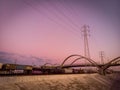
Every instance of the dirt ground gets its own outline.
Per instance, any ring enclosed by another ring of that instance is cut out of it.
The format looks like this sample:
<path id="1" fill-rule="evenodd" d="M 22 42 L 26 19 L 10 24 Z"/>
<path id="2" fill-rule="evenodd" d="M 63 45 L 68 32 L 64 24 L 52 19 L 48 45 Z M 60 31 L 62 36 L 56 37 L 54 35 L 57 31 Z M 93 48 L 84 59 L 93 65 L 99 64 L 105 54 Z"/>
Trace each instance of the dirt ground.
<path id="1" fill-rule="evenodd" d="M 97 74 L 70 74 L 68 75 L 47 75 L 43 76 L 45 75 L 35 76 L 22 76 L 6 77 L 0 77 L 0 90 L 120 90 L 120 74 L 110 74 L 106 76 L 102 76 Z"/>

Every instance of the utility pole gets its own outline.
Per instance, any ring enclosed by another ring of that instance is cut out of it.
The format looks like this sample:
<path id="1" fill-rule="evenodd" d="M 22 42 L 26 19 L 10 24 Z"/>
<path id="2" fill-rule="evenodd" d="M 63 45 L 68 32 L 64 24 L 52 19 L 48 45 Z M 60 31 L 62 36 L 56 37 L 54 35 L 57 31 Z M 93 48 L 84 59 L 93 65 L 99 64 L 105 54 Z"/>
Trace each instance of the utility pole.
<path id="1" fill-rule="evenodd" d="M 15 68 L 14 72 L 17 76 L 16 72 L 17 66 L 16 68 L 17 64 L 17 60 L 16 58 L 14 64 L 15 62 Z"/>
<path id="2" fill-rule="evenodd" d="M 84 30 L 82 30 L 84 38 L 84 55 L 85 57 L 90 58 L 90 54 L 88 41 L 89 31 L 90 33 L 89 26 L 87 25 L 85 25 L 81 28 Z"/>
<path id="3" fill-rule="evenodd" d="M 100 52 L 101 64 L 104 64 L 104 51 L 100 51 Z"/>
<path id="4" fill-rule="evenodd" d="M 35 66 L 34 60 L 32 63 L 32 66 Z"/>
<path id="5" fill-rule="evenodd" d="M 17 59 L 16 58 L 14 62 L 16 66 L 17 63 Z"/>

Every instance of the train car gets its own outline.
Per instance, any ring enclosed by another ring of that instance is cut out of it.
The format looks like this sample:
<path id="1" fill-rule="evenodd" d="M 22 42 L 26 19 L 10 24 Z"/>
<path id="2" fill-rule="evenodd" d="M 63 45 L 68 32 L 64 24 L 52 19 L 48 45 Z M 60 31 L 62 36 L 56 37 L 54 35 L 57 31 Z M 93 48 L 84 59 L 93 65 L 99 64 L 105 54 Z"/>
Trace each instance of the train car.
<path id="1" fill-rule="evenodd" d="M 80 73 L 80 70 L 78 69 L 73 69 L 73 73 L 76 74 Z"/>
<path id="2" fill-rule="evenodd" d="M 26 67 L 26 65 L 16 65 L 16 70 L 24 70 Z"/>
<path id="3" fill-rule="evenodd" d="M 16 69 L 16 65 L 14 64 L 3 64 L 3 70 L 15 70 Z"/>
<path id="4" fill-rule="evenodd" d="M 26 65 L 25 70 L 32 70 L 33 67 L 29 65 Z"/>
<path id="5" fill-rule="evenodd" d="M 4 73 L 6 75 L 7 74 L 8 75 L 21 74 L 27 74 L 25 75 L 30 74 L 31 74 L 32 70 L 32 66 L 28 65 L 24 65 L 12 64 L 3 64 L 2 67 L 2 72 L 0 73 Z"/>
<path id="6" fill-rule="evenodd" d="M 73 73 L 75 74 L 84 73 L 84 70 L 80 68 L 81 69 L 73 69 Z"/>
<path id="7" fill-rule="evenodd" d="M 69 68 L 65 68 L 64 71 L 66 74 L 69 74 L 73 73 L 73 69 Z"/>
<path id="8" fill-rule="evenodd" d="M 32 72 L 32 66 L 28 65 L 19 65 L 17 64 L 15 69 L 15 73 L 18 74 L 23 74 L 21 73 L 28 75 L 26 74 L 31 74 Z"/>
<path id="9" fill-rule="evenodd" d="M 44 74 L 50 74 L 54 72 L 54 67 L 52 66 L 41 66 L 41 72 Z"/>
<path id="10" fill-rule="evenodd" d="M 39 70 L 32 70 L 32 75 L 41 75 L 43 73 Z"/>
<path id="11" fill-rule="evenodd" d="M 41 67 L 33 66 L 32 71 L 33 76 L 34 75 L 38 75 L 42 74 Z"/>
<path id="12" fill-rule="evenodd" d="M 61 68 L 55 68 L 53 72 L 53 74 L 64 74 L 65 72 L 65 70 Z"/>
<path id="13" fill-rule="evenodd" d="M 24 70 L 15 70 L 12 72 L 16 75 L 23 75 L 24 74 Z"/>
<path id="14" fill-rule="evenodd" d="M 1 77 L 3 75 L 10 75 L 10 72 L 8 71 L 0 71 L 0 73 Z"/>
<path id="15" fill-rule="evenodd" d="M 32 70 L 32 66 L 28 65 L 16 65 L 16 68 L 14 69 L 19 70 Z"/>
<path id="16" fill-rule="evenodd" d="M 32 75 L 32 71 L 33 67 L 29 65 L 25 65 L 24 74 L 30 75 L 31 73 Z"/>
<path id="17" fill-rule="evenodd" d="M 16 65 L 14 64 L 3 64 L 2 69 L 2 71 L 1 72 L 5 75 L 13 75 L 15 73 L 13 72 L 16 68 Z"/>
<path id="18" fill-rule="evenodd" d="M 3 63 L 0 63 L 0 70 L 2 70 Z"/>
<path id="19" fill-rule="evenodd" d="M 19 75 L 20 74 L 24 74 L 25 72 L 24 71 L 26 67 L 26 65 L 20 65 L 16 64 L 16 67 L 14 71 L 14 74 Z"/>

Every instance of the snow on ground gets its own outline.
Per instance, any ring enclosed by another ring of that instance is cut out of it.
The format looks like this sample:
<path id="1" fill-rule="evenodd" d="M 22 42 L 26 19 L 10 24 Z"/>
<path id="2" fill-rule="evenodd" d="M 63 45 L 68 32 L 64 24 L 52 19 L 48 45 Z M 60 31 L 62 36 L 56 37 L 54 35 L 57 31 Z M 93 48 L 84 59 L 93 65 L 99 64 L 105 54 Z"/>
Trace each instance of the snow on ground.
<path id="1" fill-rule="evenodd" d="M 38 76 L 40 75 L 34 76 L 22 76 L 6 77 L 0 77 L 0 90 L 120 90 L 120 81 L 119 74 L 111 74 L 106 76 L 102 76 L 97 74 L 71 74 L 67 75 L 42 75 Z"/>

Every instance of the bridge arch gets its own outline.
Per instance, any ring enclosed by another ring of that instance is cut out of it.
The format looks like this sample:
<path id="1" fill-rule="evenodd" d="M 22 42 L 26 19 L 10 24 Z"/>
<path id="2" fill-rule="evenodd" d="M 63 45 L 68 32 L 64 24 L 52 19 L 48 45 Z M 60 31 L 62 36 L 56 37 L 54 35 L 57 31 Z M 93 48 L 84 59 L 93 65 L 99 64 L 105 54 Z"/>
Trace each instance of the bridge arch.
<path id="1" fill-rule="evenodd" d="M 52 66 L 54 64 L 48 63 L 46 63 L 42 66 L 51 65 Z"/>
<path id="2" fill-rule="evenodd" d="M 81 56 L 80 58 L 76 58 L 70 65 L 72 65 L 77 61 L 83 58 Z"/>
<path id="3" fill-rule="evenodd" d="M 92 64 L 99 68 L 100 68 L 97 63 L 93 60 L 89 58 L 85 57 L 81 55 L 76 54 L 72 54 L 74 55 L 71 55 L 64 59 L 64 60 L 61 65 L 61 68 L 63 66 L 66 61 L 73 57 L 76 57 L 77 55 L 78 58 L 74 60 L 75 61 L 71 63 L 73 63 L 78 60 L 78 59 L 82 59 L 83 58 L 88 61 Z"/>
<path id="4" fill-rule="evenodd" d="M 120 61 L 120 56 L 118 57 L 117 57 L 113 59 L 107 63 L 103 66 L 103 70 L 105 70 L 110 67 L 111 67 L 113 62 L 116 63 Z"/>
<path id="5" fill-rule="evenodd" d="M 108 62 L 109 63 L 116 62 L 120 61 L 120 56 L 118 57 L 117 57 Z"/>

